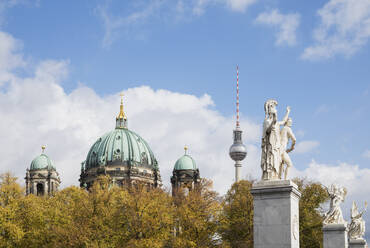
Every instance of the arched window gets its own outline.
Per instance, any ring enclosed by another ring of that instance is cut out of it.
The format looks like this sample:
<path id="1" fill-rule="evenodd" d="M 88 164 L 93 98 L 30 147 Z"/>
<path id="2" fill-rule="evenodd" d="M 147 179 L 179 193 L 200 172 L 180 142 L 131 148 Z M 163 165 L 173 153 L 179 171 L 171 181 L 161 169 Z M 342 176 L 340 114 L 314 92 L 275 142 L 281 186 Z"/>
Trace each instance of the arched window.
<path id="1" fill-rule="evenodd" d="M 44 185 L 41 183 L 37 183 L 36 189 L 37 187 L 37 196 L 41 196 L 44 195 Z"/>

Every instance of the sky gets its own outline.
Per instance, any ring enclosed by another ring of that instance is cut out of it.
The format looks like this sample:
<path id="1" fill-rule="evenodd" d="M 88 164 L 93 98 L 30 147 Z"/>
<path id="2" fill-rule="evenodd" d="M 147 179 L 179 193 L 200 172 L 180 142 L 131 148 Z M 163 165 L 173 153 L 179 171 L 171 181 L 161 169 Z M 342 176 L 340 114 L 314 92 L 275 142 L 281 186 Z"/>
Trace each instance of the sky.
<path id="1" fill-rule="evenodd" d="M 125 110 L 128 116 L 130 129 L 138 133 L 148 142 L 159 162 L 164 185 L 168 187 L 173 167 L 177 159 L 183 155 L 183 146 L 187 145 L 200 170 L 201 176 L 213 180 L 215 190 L 223 194 L 229 189 L 234 179 L 233 161 L 228 156 L 235 120 L 236 65 L 239 65 L 241 126 L 248 154 L 242 168 L 242 178 L 261 178 L 260 161 L 261 126 L 264 116 L 263 103 L 270 98 L 278 100 L 278 114 L 281 119 L 287 106 L 291 106 L 292 128 L 297 138 L 297 148 L 291 154 L 294 166 L 291 177 L 299 176 L 328 185 L 335 183 L 346 186 L 348 193 L 343 209 L 347 222 L 353 199 L 361 206 L 370 198 L 370 142 L 369 124 L 370 120 L 370 0 L 173 0 L 97 1 L 93 0 L 61 1 L 0 0 L 0 155 L 3 159 L 0 168 L 0 172 L 11 171 L 22 180 L 33 158 L 40 154 L 42 145 L 47 145 L 46 152 L 54 162 L 61 176 L 62 186 L 77 185 L 81 162 L 85 159 L 91 145 L 101 136 L 115 127 L 115 117 L 119 112 L 120 92 L 124 93 Z M 365 219 L 370 222 L 370 214 L 365 214 Z"/>

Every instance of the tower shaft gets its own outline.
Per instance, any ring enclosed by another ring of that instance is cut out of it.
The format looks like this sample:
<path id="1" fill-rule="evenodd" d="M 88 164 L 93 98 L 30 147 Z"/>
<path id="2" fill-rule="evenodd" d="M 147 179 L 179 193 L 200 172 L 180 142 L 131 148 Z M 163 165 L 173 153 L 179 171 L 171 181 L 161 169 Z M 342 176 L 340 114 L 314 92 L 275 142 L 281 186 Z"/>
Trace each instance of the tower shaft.
<path id="1" fill-rule="evenodd" d="M 237 69 L 236 100 L 236 127 L 233 131 L 233 143 L 231 147 L 230 146 L 229 154 L 231 158 L 235 161 L 235 182 L 236 182 L 240 181 L 241 173 L 242 162 L 241 161 L 246 157 L 247 153 L 246 149 L 242 141 L 242 131 L 240 127 L 239 114 L 239 69 L 237 65 Z"/>
<path id="2" fill-rule="evenodd" d="M 241 169 L 242 164 L 241 161 L 236 161 L 235 164 L 235 182 L 239 182 L 240 181 L 241 171 L 240 173 Z"/>

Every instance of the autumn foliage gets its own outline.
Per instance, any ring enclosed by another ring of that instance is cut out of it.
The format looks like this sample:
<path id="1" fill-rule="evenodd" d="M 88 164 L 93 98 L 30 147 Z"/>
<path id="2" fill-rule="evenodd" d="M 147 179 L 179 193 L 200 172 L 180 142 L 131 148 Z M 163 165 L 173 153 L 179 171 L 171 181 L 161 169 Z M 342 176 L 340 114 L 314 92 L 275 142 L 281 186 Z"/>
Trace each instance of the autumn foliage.
<path id="1" fill-rule="evenodd" d="M 147 248 L 172 247 L 199 248 L 214 247 L 253 247 L 253 198 L 250 193 L 252 182 L 244 180 L 234 184 L 224 197 L 220 197 L 212 188 L 212 182 L 203 179 L 198 187 L 191 191 L 178 193 L 174 198 L 163 189 L 151 189 L 139 185 L 134 187 L 124 188 L 112 185 L 109 178 L 101 177 L 89 191 L 73 186 L 64 189 L 49 197 L 39 197 L 32 195 L 25 196 L 24 190 L 10 174 L 6 173 L 0 176 L 0 247 L 139 247 Z M 321 232 L 322 220 L 316 210 L 327 198 L 320 184 L 300 180 L 296 180 L 302 192 L 302 197 L 300 207 L 300 221 L 301 247 L 317 248 L 322 247 L 322 236 Z"/>

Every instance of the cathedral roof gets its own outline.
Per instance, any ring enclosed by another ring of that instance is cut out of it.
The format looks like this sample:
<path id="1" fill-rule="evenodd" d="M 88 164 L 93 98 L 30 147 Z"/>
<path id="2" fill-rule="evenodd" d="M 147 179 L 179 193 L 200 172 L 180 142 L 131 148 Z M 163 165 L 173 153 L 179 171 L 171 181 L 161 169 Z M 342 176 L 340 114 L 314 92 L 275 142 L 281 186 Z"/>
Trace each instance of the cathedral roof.
<path id="1" fill-rule="evenodd" d="M 49 169 L 49 170 L 51 169 L 55 170 L 55 167 L 53 163 L 48 156 L 44 153 L 45 147 L 46 146 L 42 146 L 42 154 L 41 154 L 31 161 L 30 170 L 34 170 Z"/>
<path id="2" fill-rule="evenodd" d="M 174 170 L 196 170 L 197 168 L 195 161 L 191 156 L 187 154 L 187 147 L 185 147 L 185 154 L 176 161 L 174 168 Z"/>
<path id="3" fill-rule="evenodd" d="M 121 100 L 120 112 L 116 119 L 116 128 L 99 138 L 92 146 L 83 165 L 85 170 L 96 167 L 114 165 L 128 165 L 133 166 L 146 167 L 154 169 L 158 169 L 158 163 L 152 151 L 146 141 L 137 134 L 127 128 L 127 118 L 123 110 L 123 101 Z"/>
<path id="4" fill-rule="evenodd" d="M 84 165 L 86 169 L 102 166 L 113 165 L 120 165 L 125 164 L 135 166 L 144 166 L 156 169 L 158 165 L 156 160 L 147 142 L 134 132 L 127 129 L 116 128 L 116 129 L 100 137 L 92 146 L 88 154 Z"/>

